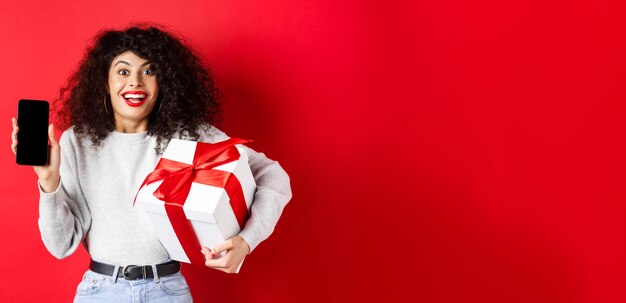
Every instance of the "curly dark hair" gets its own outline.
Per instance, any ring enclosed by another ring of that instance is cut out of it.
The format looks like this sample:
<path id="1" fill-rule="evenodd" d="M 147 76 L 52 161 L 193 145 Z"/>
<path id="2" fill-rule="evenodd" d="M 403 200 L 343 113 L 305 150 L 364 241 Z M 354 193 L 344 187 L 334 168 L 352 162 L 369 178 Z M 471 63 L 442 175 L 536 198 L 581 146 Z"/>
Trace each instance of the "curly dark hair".
<path id="1" fill-rule="evenodd" d="M 214 81 L 209 71 L 201 63 L 199 58 L 189 46 L 184 43 L 182 38 L 173 35 L 155 25 L 140 25 L 130 26 L 123 30 L 108 30 L 100 32 L 94 39 L 94 43 L 87 51 L 78 68 L 70 77 L 66 86 L 61 89 L 59 97 L 54 103 L 61 105 L 57 114 L 62 128 L 74 126 L 74 131 L 79 139 L 86 138 L 90 139 L 94 147 L 98 147 L 101 141 L 115 129 L 114 116 L 108 113 L 103 103 L 104 99 L 109 94 L 107 86 L 109 68 L 114 58 L 126 51 L 130 51 L 151 63 L 151 68 L 156 74 L 159 91 L 155 107 L 149 117 L 148 134 L 157 137 L 157 152 L 161 151 L 163 147 L 175 133 L 186 134 L 196 140 L 199 136 L 198 129 L 206 129 L 217 122 L 221 113 L 221 108 L 218 98 L 218 89 L 214 87 Z M 107 107 L 112 108 L 107 97 Z"/>

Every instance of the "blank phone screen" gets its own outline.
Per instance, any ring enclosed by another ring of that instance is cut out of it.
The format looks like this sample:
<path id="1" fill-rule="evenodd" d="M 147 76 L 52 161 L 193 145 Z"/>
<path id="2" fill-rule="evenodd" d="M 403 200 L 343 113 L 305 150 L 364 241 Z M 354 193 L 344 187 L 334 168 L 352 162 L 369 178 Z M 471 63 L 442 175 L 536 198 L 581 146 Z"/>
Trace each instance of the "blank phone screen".
<path id="1" fill-rule="evenodd" d="M 18 142 L 16 154 L 16 160 L 17 164 L 25 165 L 40 166 L 46 165 L 48 161 L 48 134 L 49 106 L 48 101 L 32 100 L 20 100 L 18 106 L 18 124 L 19 130 L 17 136 Z"/>

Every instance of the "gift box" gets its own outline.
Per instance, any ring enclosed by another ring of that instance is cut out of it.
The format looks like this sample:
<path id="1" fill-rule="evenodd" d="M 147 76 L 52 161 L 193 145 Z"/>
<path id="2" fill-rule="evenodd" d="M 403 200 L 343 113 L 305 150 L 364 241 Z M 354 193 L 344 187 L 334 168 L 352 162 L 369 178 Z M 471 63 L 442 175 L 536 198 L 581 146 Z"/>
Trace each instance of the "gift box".
<path id="1" fill-rule="evenodd" d="M 214 144 L 200 142 L 172 139 L 154 171 L 147 176 L 136 196 L 135 205 L 144 209 L 150 219 L 161 242 L 173 260 L 205 266 L 205 260 L 201 250 L 201 246 L 212 248 L 238 233 L 244 225 L 245 221 L 249 215 L 249 208 L 253 200 L 256 186 L 248 161 L 247 154 L 240 144 L 248 141 L 234 138 Z"/>

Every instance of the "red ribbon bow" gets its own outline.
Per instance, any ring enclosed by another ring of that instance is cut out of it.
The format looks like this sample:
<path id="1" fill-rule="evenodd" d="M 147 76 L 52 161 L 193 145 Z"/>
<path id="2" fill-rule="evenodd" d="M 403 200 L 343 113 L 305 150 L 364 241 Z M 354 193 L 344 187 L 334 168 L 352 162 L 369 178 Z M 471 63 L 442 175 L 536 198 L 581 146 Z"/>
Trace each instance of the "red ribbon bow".
<path id="1" fill-rule="evenodd" d="M 215 144 L 197 142 L 193 164 L 184 163 L 164 158 L 160 159 L 155 169 L 144 180 L 139 190 L 148 184 L 161 180 L 163 181 L 154 193 L 155 197 L 164 202 L 166 212 L 174 230 L 185 252 L 192 264 L 205 265 L 205 259 L 201 251 L 201 247 L 191 225 L 184 212 L 183 207 L 190 191 L 193 182 L 224 188 L 230 199 L 230 203 L 241 229 L 249 215 L 240 182 L 233 173 L 212 169 L 226 163 L 238 160 L 240 156 L 239 152 L 234 145 L 250 142 L 249 140 L 232 138 Z"/>

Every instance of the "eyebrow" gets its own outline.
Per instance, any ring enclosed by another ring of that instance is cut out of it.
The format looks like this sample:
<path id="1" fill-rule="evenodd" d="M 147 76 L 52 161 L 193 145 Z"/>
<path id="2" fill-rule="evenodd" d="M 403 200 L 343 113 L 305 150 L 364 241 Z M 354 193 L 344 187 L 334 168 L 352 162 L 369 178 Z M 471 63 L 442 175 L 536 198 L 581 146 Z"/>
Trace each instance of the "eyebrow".
<path id="1" fill-rule="evenodd" d="M 121 63 L 125 64 L 129 66 L 131 66 L 131 64 L 125 61 L 121 61 L 123 60 L 119 61 L 114 65 L 114 67 Z M 143 68 L 143 66 L 151 64 L 149 61 L 146 62 L 141 65 Z"/>

